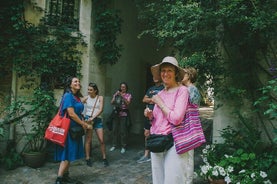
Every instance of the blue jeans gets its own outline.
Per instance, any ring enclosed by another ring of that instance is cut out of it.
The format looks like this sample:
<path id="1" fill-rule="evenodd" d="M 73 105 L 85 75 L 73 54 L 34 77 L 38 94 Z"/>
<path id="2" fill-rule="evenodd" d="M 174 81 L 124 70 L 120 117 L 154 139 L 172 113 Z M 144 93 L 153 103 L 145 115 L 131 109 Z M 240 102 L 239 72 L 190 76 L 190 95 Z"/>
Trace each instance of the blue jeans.
<path id="1" fill-rule="evenodd" d="M 126 116 L 116 116 L 113 123 L 113 146 L 117 146 L 118 143 L 122 148 L 125 148 L 127 144 L 127 136 L 128 130 L 127 125 L 128 117 Z"/>

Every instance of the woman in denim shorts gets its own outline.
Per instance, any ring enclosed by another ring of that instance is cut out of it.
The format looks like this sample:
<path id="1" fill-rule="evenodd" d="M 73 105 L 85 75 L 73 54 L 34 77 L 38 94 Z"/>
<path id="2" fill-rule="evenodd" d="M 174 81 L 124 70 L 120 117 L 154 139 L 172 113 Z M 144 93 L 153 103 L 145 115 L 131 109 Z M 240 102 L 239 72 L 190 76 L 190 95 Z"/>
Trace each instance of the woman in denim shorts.
<path id="1" fill-rule="evenodd" d="M 103 106 L 104 102 L 103 98 L 104 97 L 99 95 L 99 91 L 97 85 L 94 83 L 89 83 L 88 88 L 88 96 L 86 96 L 84 100 L 85 106 L 84 114 L 86 122 L 93 125 L 93 130 L 88 130 L 86 131 L 85 140 L 85 147 L 86 161 L 87 165 L 91 167 L 92 165 L 92 161 L 90 156 L 92 139 L 92 133 L 94 129 L 95 131 L 99 141 L 102 155 L 103 161 L 104 166 L 108 166 L 109 164 L 106 157 L 106 151 L 105 147 L 104 138 L 103 124 L 101 115 L 103 111 Z"/>

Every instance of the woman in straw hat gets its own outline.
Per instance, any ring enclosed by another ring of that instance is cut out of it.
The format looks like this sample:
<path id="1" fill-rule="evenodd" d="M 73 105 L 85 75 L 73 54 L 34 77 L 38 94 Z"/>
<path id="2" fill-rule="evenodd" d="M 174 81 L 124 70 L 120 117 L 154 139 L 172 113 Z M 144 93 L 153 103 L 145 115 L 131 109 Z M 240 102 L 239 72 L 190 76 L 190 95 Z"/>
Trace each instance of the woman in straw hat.
<path id="1" fill-rule="evenodd" d="M 154 79 L 159 80 L 161 79 L 163 83 L 165 88 L 156 95 L 152 96 L 152 100 L 155 105 L 153 111 L 149 109 L 145 109 L 144 115 L 150 119 L 152 124 L 150 131 L 151 134 L 156 134 L 169 135 L 171 132 L 171 124 L 177 125 L 181 123 L 184 118 L 185 113 L 188 102 L 189 94 L 187 87 L 180 84 L 180 82 L 184 76 L 184 70 L 178 66 L 177 60 L 173 57 L 167 56 L 158 64 L 151 67 L 151 71 Z M 152 174 L 153 184 L 167 184 L 171 183 L 182 184 L 187 183 L 188 180 L 187 169 L 188 158 L 187 153 L 181 154 L 177 154 L 175 146 L 173 146 L 166 151 L 160 152 L 151 152 L 151 156 Z"/>

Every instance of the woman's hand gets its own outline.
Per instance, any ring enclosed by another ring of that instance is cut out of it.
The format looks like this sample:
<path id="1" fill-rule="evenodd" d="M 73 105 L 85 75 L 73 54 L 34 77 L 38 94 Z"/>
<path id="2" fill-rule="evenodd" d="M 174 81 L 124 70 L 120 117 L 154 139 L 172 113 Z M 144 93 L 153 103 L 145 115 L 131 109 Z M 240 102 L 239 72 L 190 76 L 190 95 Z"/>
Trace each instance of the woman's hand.
<path id="1" fill-rule="evenodd" d="M 87 123 L 91 124 L 93 121 L 94 117 L 90 117 L 87 121 Z"/>
<path id="2" fill-rule="evenodd" d="M 89 124 L 85 122 L 82 124 L 82 127 L 85 129 L 92 129 L 92 125 Z"/>
<path id="3" fill-rule="evenodd" d="M 151 97 L 150 100 L 149 99 L 148 104 L 154 104 L 154 103 Z"/>
<path id="4" fill-rule="evenodd" d="M 145 137 L 148 137 L 150 134 L 150 130 L 145 129 L 144 134 Z"/>
<path id="5" fill-rule="evenodd" d="M 87 124 L 86 130 L 87 129 L 92 129 L 92 125 Z"/>
<path id="6" fill-rule="evenodd" d="M 166 106 L 163 101 L 160 97 L 159 95 L 155 95 L 152 97 L 152 101 L 159 106 L 162 111 L 166 108 Z"/>
<path id="7" fill-rule="evenodd" d="M 148 118 L 150 120 L 154 119 L 153 118 L 153 111 L 151 110 L 147 107 L 144 111 L 144 116 Z"/>
<path id="8" fill-rule="evenodd" d="M 121 97 L 122 95 L 120 91 L 119 91 L 117 91 L 114 96 L 120 95 Z"/>
<path id="9" fill-rule="evenodd" d="M 81 102 L 84 103 L 86 103 L 88 98 L 88 96 L 81 98 Z"/>
<path id="10" fill-rule="evenodd" d="M 154 95 L 151 99 L 152 102 L 159 105 L 160 103 L 164 103 L 163 102 L 159 95 Z"/>

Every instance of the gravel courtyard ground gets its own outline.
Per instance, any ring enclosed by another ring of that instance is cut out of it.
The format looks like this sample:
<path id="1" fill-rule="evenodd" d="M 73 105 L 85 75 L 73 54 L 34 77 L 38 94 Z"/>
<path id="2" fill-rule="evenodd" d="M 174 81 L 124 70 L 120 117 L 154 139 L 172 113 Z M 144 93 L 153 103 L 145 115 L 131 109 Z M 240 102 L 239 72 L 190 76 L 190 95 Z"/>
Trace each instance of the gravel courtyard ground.
<path id="1" fill-rule="evenodd" d="M 144 144 L 143 135 L 131 134 L 130 136 L 129 145 L 125 154 L 121 154 L 119 149 L 112 152 L 108 152 L 111 145 L 107 144 L 107 157 L 111 166 L 104 167 L 100 156 L 100 150 L 97 144 L 93 145 L 92 149 L 93 161 L 93 166 L 89 167 L 85 164 L 84 160 L 80 160 L 73 162 L 70 168 L 70 176 L 77 179 L 85 184 L 151 184 L 151 162 L 139 164 L 135 162 L 143 153 L 143 146 Z M 5 170 L 0 167 L 0 184 L 54 184 L 57 174 L 59 163 L 50 162 L 46 162 L 43 167 L 35 169 L 25 166 L 20 167 L 13 170 Z M 203 120 L 203 128 L 207 129 L 208 133 L 210 132 L 210 125 L 213 113 L 212 108 L 201 108 L 201 116 Z M 199 165 L 200 161 L 199 155 L 201 148 L 195 150 L 195 168 Z M 204 184 L 205 182 L 197 178 L 196 178 L 193 184 Z"/>

